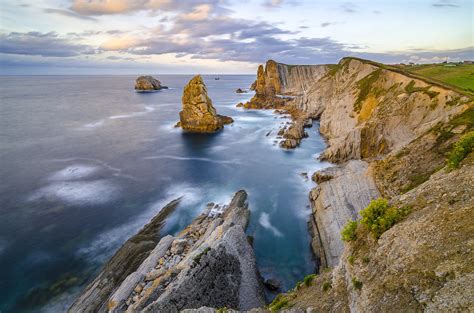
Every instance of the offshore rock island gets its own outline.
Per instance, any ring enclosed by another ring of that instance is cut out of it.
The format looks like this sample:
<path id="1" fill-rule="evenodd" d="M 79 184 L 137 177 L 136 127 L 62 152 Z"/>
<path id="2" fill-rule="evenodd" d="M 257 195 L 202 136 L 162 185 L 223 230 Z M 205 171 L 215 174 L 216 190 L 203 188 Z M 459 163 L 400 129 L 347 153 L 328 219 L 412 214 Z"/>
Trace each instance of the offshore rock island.
<path id="1" fill-rule="evenodd" d="M 253 250 L 244 232 L 250 217 L 244 191 L 239 191 L 228 206 L 211 205 L 176 237 L 167 236 L 149 243 L 155 246 L 138 267 L 136 263 L 127 270 L 104 293 L 97 283 L 104 272 L 88 287 L 80 299 L 95 296 L 94 307 L 80 300 L 71 308 L 72 312 L 93 310 L 120 312 L 128 311 L 167 312 L 222 312 L 223 308 L 259 312 L 278 311 L 288 309 L 294 312 L 339 312 L 468 311 L 474 307 L 473 237 L 474 181 L 474 161 L 472 153 L 474 142 L 474 98 L 470 93 L 399 68 L 356 58 L 344 58 L 336 65 L 286 65 L 271 60 L 258 68 L 254 97 L 242 106 L 246 109 L 271 109 L 292 116 L 292 125 L 281 129 L 281 148 L 296 148 L 307 134 L 303 128 L 311 126 L 313 120 L 319 120 L 321 133 L 327 141 L 328 146 L 320 158 L 332 162 L 333 166 L 313 174 L 312 179 L 316 185 L 309 194 L 311 212 L 308 223 L 312 237 L 311 246 L 318 265 L 317 273 L 306 277 L 291 290 L 276 297 L 269 305 L 265 306 L 261 279 L 258 274 Z M 196 75 L 184 89 L 180 126 L 184 129 L 203 132 L 220 130 L 225 122 L 216 113 L 201 77 Z"/>
<path id="2" fill-rule="evenodd" d="M 206 133 L 210 133 L 218 131 L 222 129 L 224 125 L 232 123 L 233 119 L 230 117 L 217 114 L 216 110 L 212 104 L 212 100 L 208 96 L 206 86 L 203 81 L 201 76 L 198 75 L 191 79 L 184 89 L 182 99 L 182 111 L 179 113 L 180 117 L 180 121 L 175 125 L 189 132 Z"/>
<path id="3" fill-rule="evenodd" d="M 163 86 L 160 81 L 151 76 L 141 76 L 136 79 L 135 90 L 139 91 L 154 91 L 164 89 L 168 89 L 168 87 L 167 86 Z"/>

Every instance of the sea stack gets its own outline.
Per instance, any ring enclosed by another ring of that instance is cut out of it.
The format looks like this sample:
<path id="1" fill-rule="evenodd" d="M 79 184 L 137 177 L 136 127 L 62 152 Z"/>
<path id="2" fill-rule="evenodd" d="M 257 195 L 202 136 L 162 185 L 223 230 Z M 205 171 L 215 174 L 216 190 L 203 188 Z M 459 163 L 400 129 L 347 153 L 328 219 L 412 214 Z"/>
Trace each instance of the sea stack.
<path id="1" fill-rule="evenodd" d="M 141 76 L 136 79 L 135 90 L 140 91 L 151 91 L 164 89 L 168 89 L 168 87 L 166 86 L 161 85 L 160 81 L 151 76 Z"/>
<path id="2" fill-rule="evenodd" d="M 207 93 L 207 89 L 200 75 L 193 77 L 185 87 L 182 98 L 182 111 L 179 113 L 180 119 L 176 126 L 180 127 L 185 130 L 190 132 L 207 133 L 215 132 L 222 129 L 223 125 L 232 123 L 233 119 L 227 116 L 223 116 L 216 113 L 216 109 L 213 107 L 212 102 Z"/>

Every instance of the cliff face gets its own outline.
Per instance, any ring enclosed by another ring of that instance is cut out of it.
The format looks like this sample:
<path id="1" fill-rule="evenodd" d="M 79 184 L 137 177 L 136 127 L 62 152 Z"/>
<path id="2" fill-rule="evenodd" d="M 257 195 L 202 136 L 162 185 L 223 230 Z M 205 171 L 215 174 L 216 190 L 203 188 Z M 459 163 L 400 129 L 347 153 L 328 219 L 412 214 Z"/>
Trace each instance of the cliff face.
<path id="1" fill-rule="evenodd" d="M 190 132 L 201 132 L 205 133 L 210 132 L 214 132 L 222 129 L 225 125 L 233 122 L 232 118 L 218 114 L 212 104 L 212 102 L 207 93 L 207 89 L 200 75 L 197 75 L 185 86 L 182 98 L 182 110 L 179 114 L 180 116 L 180 120 L 177 125 L 183 129 Z"/>
<path id="2" fill-rule="evenodd" d="M 221 206 L 212 204 L 186 228 L 176 236 L 167 236 L 161 239 L 142 262 L 121 281 L 114 284 L 100 307 L 81 302 L 84 296 L 100 289 L 100 284 L 92 284 L 69 310 L 73 312 L 109 311 L 114 312 L 178 312 L 184 309 L 200 308 L 201 306 L 222 307 L 230 307 L 243 310 L 264 306 L 264 298 L 262 286 L 258 276 L 255 258 L 245 232 L 250 215 L 246 200 L 247 196 L 246 191 L 239 191 L 234 196 L 229 205 Z"/>
<path id="3" fill-rule="evenodd" d="M 448 171 L 445 167 L 446 154 L 462 135 L 474 129 L 474 103 L 471 98 L 431 81 L 410 75 L 370 61 L 348 58 L 329 68 L 325 75 L 311 86 L 307 92 L 295 98 L 288 106 L 309 116 L 320 116 L 320 131 L 329 144 L 322 157 L 339 164 L 314 175 L 313 180 L 319 185 L 309 194 L 313 212 L 310 222 L 314 236 L 312 246 L 323 267 L 334 267 L 333 273 L 326 273 L 316 280 L 313 287 L 299 289 L 284 296 L 287 305 L 303 310 L 311 306 L 317 311 L 342 312 L 456 311 L 463 311 L 474 305 L 474 300 L 467 295 L 473 294 L 474 276 L 471 264 L 474 256 L 472 242 L 474 229 L 467 220 L 474 207 L 474 193 L 470 187 L 474 174 L 472 155 L 464 161 L 460 170 Z M 381 196 L 388 198 L 393 206 L 411 208 L 411 214 L 386 232 L 376 241 L 361 225 L 357 231 L 357 242 L 342 244 L 340 232 L 347 221 L 360 218 L 359 212 L 367 206 L 371 200 Z"/>

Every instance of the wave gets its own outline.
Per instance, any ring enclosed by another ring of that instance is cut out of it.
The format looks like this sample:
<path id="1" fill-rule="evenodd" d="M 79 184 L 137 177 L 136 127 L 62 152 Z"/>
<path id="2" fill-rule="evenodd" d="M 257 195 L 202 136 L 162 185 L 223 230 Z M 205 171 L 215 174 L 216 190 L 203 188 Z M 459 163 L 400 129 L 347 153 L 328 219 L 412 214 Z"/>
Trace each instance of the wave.
<path id="1" fill-rule="evenodd" d="M 131 114 L 118 115 L 110 116 L 109 119 L 122 119 L 134 117 L 139 116 L 155 111 L 155 108 L 150 106 L 145 106 L 145 111 L 135 112 L 129 113 Z"/>
<path id="2" fill-rule="evenodd" d="M 78 205 L 103 204 L 115 199 L 119 194 L 120 188 L 110 180 L 106 179 L 101 180 L 85 181 L 66 181 L 56 182 L 41 188 L 29 196 L 27 200 L 32 201 L 44 199 L 51 199 L 60 200 L 71 204 Z"/>
<path id="3" fill-rule="evenodd" d="M 200 188 L 192 187 L 187 184 L 176 184 L 167 189 L 163 198 L 155 201 L 148 205 L 147 209 L 131 221 L 108 230 L 100 234 L 89 244 L 79 249 L 77 253 L 80 256 L 91 262 L 95 262 L 102 263 L 111 256 L 115 249 L 116 249 L 146 224 L 167 204 L 173 200 L 182 197 L 179 207 L 186 206 L 191 206 L 199 203 L 202 199 L 203 192 Z M 167 223 L 168 225 L 170 217 L 168 218 Z"/>
<path id="4" fill-rule="evenodd" d="M 82 128 L 90 129 L 100 127 L 98 126 L 102 126 L 105 122 L 104 118 L 103 120 L 102 118 L 101 120 L 83 125 Z"/>
<path id="5" fill-rule="evenodd" d="M 275 227 L 270 223 L 270 218 L 268 213 L 262 212 L 260 216 L 259 221 L 260 225 L 262 226 L 273 233 L 276 237 L 283 237 L 283 234 Z"/>
<path id="6" fill-rule="evenodd" d="M 74 180 L 88 177 L 97 172 L 100 168 L 96 166 L 85 165 L 81 164 L 74 164 L 56 172 L 50 175 L 48 179 L 53 181 Z"/>

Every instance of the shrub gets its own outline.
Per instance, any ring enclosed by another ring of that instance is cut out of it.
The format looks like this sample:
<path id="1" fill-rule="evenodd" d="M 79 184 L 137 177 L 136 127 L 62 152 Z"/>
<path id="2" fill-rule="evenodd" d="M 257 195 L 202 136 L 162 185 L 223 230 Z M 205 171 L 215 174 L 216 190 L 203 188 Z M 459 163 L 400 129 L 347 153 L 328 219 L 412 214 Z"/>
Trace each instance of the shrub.
<path id="1" fill-rule="evenodd" d="M 371 232 L 375 239 L 378 239 L 384 232 L 392 227 L 395 223 L 399 221 L 407 215 L 410 211 L 408 207 L 404 207 L 400 209 L 393 207 L 389 206 L 388 201 L 382 198 L 371 201 L 369 205 L 363 210 L 360 213 L 362 217 L 361 223 L 366 225 L 370 232 Z"/>
<path id="2" fill-rule="evenodd" d="M 474 145 L 474 130 L 466 134 L 459 139 L 454 145 L 453 149 L 451 151 L 448 156 L 447 164 L 449 169 L 458 168 L 460 163 L 468 154 L 472 152 Z"/>
<path id="3" fill-rule="evenodd" d="M 269 306 L 269 309 L 273 312 L 275 312 L 282 309 L 283 308 L 288 305 L 289 301 L 283 294 L 278 294 Z"/>
<path id="4" fill-rule="evenodd" d="M 316 274 L 310 274 L 304 277 L 304 283 L 306 286 L 310 286 L 313 280 L 316 276 Z"/>
<path id="5" fill-rule="evenodd" d="M 322 285 L 322 290 L 325 292 L 331 288 L 332 288 L 332 285 L 330 281 L 325 281 Z"/>
<path id="6" fill-rule="evenodd" d="M 366 256 L 362 258 L 362 262 L 366 264 L 370 262 L 370 258 Z"/>
<path id="7" fill-rule="evenodd" d="M 350 265 L 353 265 L 355 261 L 355 257 L 351 255 L 351 256 L 348 257 L 347 260 Z"/>
<path id="8" fill-rule="evenodd" d="M 358 227 L 358 222 L 356 221 L 348 221 L 341 231 L 342 240 L 346 242 L 351 241 L 353 241 L 357 239 L 356 233 L 357 225 Z"/>
<path id="9" fill-rule="evenodd" d="M 353 287 L 356 289 L 361 289 L 363 285 L 364 284 L 360 281 L 356 279 L 358 278 L 353 277 L 352 280 Z"/>

